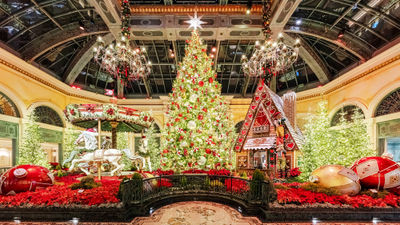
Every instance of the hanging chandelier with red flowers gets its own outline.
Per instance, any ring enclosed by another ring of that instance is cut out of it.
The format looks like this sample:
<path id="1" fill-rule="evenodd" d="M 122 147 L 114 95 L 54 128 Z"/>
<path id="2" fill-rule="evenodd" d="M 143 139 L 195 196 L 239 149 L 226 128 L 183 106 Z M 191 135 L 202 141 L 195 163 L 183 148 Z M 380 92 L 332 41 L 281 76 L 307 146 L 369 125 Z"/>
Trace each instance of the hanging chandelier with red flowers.
<path id="1" fill-rule="evenodd" d="M 255 49 L 252 55 L 249 59 L 244 54 L 242 57 L 242 68 L 245 74 L 246 75 L 252 77 L 263 77 L 268 84 L 272 77 L 275 76 L 279 73 L 284 71 L 292 66 L 296 62 L 298 55 L 300 45 L 300 41 L 301 40 L 297 39 L 293 46 L 289 46 L 284 43 L 282 33 L 279 34 L 277 40 L 272 40 L 271 37 L 270 21 L 272 10 L 271 12 L 272 0 L 263 0 L 263 32 L 265 36 L 266 40 L 263 44 L 256 40 Z"/>
<path id="2" fill-rule="evenodd" d="M 151 62 L 146 60 L 146 48 L 134 47 L 131 46 L 130 29 L 130 24 L 129 20 L 130 16 L 130 6 L 128 0 L 122 0 L 122 12 L 121 21 L 122 19 L 121 33 L 119 38 L 116 42 L 106 46 L 104 41 L 100 35 L 97 39 L 97 46 L 93 48 L 94 54 L 94 60 L 99 64 L 101 68 L 109 73 L 115 78 L 120 79 L 122 83 L 126 85 L 127 81 L 143 79 L 149 75 L 151 71 Z"/>

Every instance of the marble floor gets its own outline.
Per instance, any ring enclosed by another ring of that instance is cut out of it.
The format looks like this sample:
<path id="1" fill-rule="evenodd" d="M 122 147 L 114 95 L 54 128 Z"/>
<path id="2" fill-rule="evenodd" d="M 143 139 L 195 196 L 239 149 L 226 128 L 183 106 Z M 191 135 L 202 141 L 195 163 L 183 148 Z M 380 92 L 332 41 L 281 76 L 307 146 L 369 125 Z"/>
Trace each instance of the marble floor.
<path id="1" fill-rule="evenodd" d="M 254 217 L 243 217 L 239 212 L 232 208 L 221 204 L 210 202 L 192 201 L 194 202 L 180 202 L 165 206 L 157 210 L 149 217 L 135 218 L 132 222 L 133 224 L 144 225 L 209 225 L 213 224 L 224 225 L 243 225 L 262 224 L 258 218 Z"/>

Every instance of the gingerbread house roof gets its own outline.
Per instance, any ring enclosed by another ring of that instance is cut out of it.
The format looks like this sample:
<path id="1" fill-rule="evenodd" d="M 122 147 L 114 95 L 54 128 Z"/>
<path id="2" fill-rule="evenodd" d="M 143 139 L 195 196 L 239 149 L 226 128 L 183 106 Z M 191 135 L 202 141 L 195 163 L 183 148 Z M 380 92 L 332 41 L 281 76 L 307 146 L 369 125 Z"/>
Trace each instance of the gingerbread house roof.
<path id="1" fill-rule="evenodd" d="M 294 111 L 295 105 L 292 107 L 285 107 L 284 100 L 279 96 L 267 87 L 263 81 L 264 80 L 260 80 L 246 116 L 239 134 L 234 147 L 234 151 L 241 151 L 245 145 L 247 146 L 255 143 L 256 138 L 249 137 L 249 134 L 255 123 L 257 115 L 263 111 L 263 113 L 268 113 L 267 118 L 273 120 L 278 120 L 283 118 L 287 119 L 284 122 L 286 131 L 285 138 L 289 144 L 289 149 L 300 149 L 304 142 L 304 138 L 299 128 L 293 123 L 295 115 Z M 285 98 L 295 98 L 293 99 L 288 99 L 294 102 L 296 97 L 294 93 L 285 96 Z M 288 119 L 287 116 L 292 117 L 292 119 Z M 258 149 L 253 147 L 250 149 Z M 287 115 L 285 114 L 285 108 Z"/>

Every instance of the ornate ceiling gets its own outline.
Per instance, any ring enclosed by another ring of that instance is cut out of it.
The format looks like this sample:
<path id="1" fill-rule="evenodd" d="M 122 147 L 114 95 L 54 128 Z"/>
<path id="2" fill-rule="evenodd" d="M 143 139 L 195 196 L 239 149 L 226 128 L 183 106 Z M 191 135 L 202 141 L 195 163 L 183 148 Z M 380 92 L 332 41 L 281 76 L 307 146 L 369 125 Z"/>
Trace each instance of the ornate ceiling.
<path id="1" fill-rule="evenodd" d="M 177 65 L 184 55 L 185 40 L 191 36 L 184 21 L 196 10 L 207 23 L 201 33 L 202 38 L 207 42 L 209 52 L 216 46 L 215 67 L 223 93 L 240 97 L 251 97 L 259 79 L 247 78 L 242 73 L 240 60 L 242 55 L 250 56 L 256 40 L 262 40 L 261 1 L 229 0 L 145 0 L 131 0 L 132 12 L 131 23 L 134 40 L 132 44 L 146 47 L 148 56 L 153 65 L 151 74 L 146 81 L 130 82 L 124 89 L 127 98 L 141 98 L 166 95 L 171 91 L 172 83 L 175 78 Z M 400 0 L 283 0 L 274 2 L 271 28 L 274 33 L 284 32 L 286 42 L 291 43 L 296 38 L 300 38 L 302 44 L 298 61 L 284 74 L 279 75 L 271 88 L 282 94 L 290 89 L 300 91 L 322 85 L 338 77 L 350 69 L 366 61 L 398 41 L 400 33 Z M 119 30 L 119 1 L 115 0 L 3 0 L 0 4 L 0 45 L 29 62 L 36 65 L 58 79 L 70 85 L 75 85 L 87 90 L 103 94 L 105 89 L 117 89 L 114 79 L 110 78 L 92 59 L 93 55 L 91 50 L 98 35 L 102 35 L 106 42 L 111 43 Z M 172 58 L 169 53 L 170 49 L 176 53 Z M 251 15 L 246 14 L 247 8 L 251 8 Z"/>

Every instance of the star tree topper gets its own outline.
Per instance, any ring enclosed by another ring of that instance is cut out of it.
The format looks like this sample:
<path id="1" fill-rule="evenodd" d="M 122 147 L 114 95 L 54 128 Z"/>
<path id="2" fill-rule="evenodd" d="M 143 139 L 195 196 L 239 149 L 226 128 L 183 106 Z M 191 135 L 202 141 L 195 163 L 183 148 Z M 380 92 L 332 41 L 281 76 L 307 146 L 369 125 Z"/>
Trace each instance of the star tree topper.
<path id="1" fill-rule="evenodd" d="M 197 17 L 197 13 L 196 11 L 194 17 L 190 16 L 189 15 L 190 19 L 190 20 L 185 21 L 185 23 L 189 23 L 190 24 L 189 29 L 193 27 L 194 30 L 198 29 L 196 28 L 200 28 L 202 29 L 201 25 L 204 24 L 206 24 L 206 22 L 202 21 L 201 20 L 202 17 Z"/>

